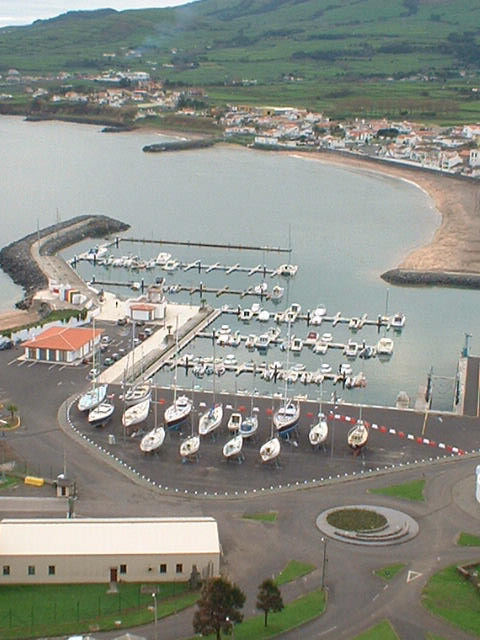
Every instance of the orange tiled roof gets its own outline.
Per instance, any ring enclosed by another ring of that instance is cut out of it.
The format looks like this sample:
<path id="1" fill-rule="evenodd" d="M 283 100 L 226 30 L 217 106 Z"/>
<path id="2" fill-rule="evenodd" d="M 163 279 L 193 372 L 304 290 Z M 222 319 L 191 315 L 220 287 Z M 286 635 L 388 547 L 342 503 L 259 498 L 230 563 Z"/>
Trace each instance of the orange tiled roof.
<path id="1" fill-rule="evenodd" d="M 103 333 L 103 329 L 82 328 L 77 327 L 75 328 L 51 327 L 32 340 L 22 343 L 23 347 L 50 349 L 69 351 L 76 351 L 89 342 L 95 337 Z"/>
<path id="2" fill-rule="evenodd" d="M 147 311 L 151 311 L 155 309 L 155 305 L 150 304 L 138 303 L 136 304 L 130 305 L 130 310 Z"/>

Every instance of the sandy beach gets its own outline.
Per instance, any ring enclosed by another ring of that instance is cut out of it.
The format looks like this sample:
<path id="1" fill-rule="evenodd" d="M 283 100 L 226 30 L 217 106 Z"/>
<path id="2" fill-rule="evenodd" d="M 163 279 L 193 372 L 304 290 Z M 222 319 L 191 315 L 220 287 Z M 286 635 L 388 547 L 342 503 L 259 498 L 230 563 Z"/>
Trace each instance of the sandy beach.
<path id="1" fill-rule="evenodd" d="M 375 172 L 412 182 L 425 191 L 431 198 L 441 217 L 440 225 L 429 244 L 414 250 L 397 266 L 399 269 L 424 272 L 429 271 L 456 272 L 474 274 L 480 274 L 480 186 L 471 181 L 408 167 L 375 161 L 371 161 L 366 158 L 349 156 L 335 152 L 316 153 L 295 153 L 326 164 L 346 167 L 364 172 Z"/>

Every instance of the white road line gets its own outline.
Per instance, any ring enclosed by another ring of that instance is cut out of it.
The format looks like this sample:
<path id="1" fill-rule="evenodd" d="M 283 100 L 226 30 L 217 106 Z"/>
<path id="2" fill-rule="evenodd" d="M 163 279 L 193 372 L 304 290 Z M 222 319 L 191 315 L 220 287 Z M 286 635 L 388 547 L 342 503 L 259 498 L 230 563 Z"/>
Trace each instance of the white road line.
<path id="1" fill-rule="evenodd" d="M 336 625 L 328 629 L 323 631 L 316 636 L 319 637 L 336 629 L 337 627 Z"/>
<path id="2" fill-rule="evenodd" d="M 378 598 L 379 594 L 378 593 L 373 597 L 372 601 L 374 601 Z"/>

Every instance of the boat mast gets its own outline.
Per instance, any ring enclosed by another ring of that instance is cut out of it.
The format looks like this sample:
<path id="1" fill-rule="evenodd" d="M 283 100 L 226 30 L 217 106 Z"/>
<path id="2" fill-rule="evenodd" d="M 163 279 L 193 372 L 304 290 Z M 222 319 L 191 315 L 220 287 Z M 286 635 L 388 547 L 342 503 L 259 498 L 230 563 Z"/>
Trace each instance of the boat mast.
<path id="1" fill-rule="evenodd" d="M 176 341 L 175 358 L 174 379 L 174 401 L 173 403 L 175 407 L 176 405 L 177 391 L 177 380 L 178 358 L 178 316 L 177 314 L 176 321 Z"/>

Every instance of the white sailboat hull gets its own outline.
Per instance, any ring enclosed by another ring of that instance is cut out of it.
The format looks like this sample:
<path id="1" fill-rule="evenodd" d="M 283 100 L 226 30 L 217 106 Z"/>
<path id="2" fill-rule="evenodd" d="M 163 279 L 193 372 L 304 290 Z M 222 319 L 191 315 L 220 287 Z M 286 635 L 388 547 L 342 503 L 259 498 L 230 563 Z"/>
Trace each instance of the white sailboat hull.
<path id="1" fill-rule="evenodd" d="M 279 437 L 274 437 L 262 445 L 260 449 L 260 455 L 262 462 L 269 462 L 275 460 L 279 456 L 281 447 Z"/>
<path id="2" fill-rule="evenodd" d="M 358 450 L 365 446 L 367 443 L 369 435 L 369 431 L 367 427 L 362 420 L 358 420 L 354 426 L 348 431 L 347 438 L 347 442 L 349 446 L 354 450 Z"/>
<path id="3" fill-rule="evenodd" d="M 328 434 L 328 424 L 324 419 L 322 419 L 310 428 L 309 435 L 309 441 L 312 446 L 318 446 L 322 444 L 326 441 Z"/>
<path id="4" fill-rule="evenodd" d="M 285 433 L 294 428 L 298 422 L 300 414 L 300 408 L 298 403 L 288 402 L 290 403 L 285 404 L 276 411 L 273 417 L 273 423 L 278 433 Z"/>
<path id="5" fill-rule="evenodd" d="M 220 426 L 223 416 L 223 406 L 219 404 L 213 407 L 207 412 L 203 414 L 200 418 L 199 423 L 199 434 L 203 436 L 211 433 Z"/>
<path id="6" fill-rule="evenodd" d="M 164 441 L 165 437 L 165 430 L 163 426 L 161 426 L 153 429 L 145 435 L 142 439 L 140 443 L 140 451 L 147 453 L 153 452 L 161 447 Z"/>
<path id="7" fill-rule="evenodd" d="M 185 396 L 180 396 L 176 401 L 165 410 L 164 419 L 167 429 L 177 426 L 188 418 L 192 409 L 192 403 L 190 399 Z"/>
<path id="8" fill-rule="evenodd" d="M 126 392 L 124 398 L 125 405 L 129 407 L 144 401 L 151 398 L 151 384 L 148 382 L 144 382 L 129 388 Z"/>
<path id="9" fill-rule="evenodd" d="M 223 448 L 223 454 L 226 459 L 239 455 L 242 449 L 243 439 L 241 435 L 237 435 L 226 443 Z"/>
<path id="10" fill-rule="evenodd" d="M 257 432 L 258 426 L 258 419 L 256 415 L 252 415 L 243 420 L 240 426 L 239 433 L 244 439 L 248 438 L 252 436 Z"/>
<path id="11" fill-rule="evenodd" d="M 80 411 L 85 411 L 93 409 L 102 403 L 105 399 L 107 391 L 108 385 L 105 384 L 94 387 L 85 393 L 79 398 L 77 406 Z"/>
<path id="12" fill-rule="evenodd" d="M 131 427 L 141 423 L 147 418 L 149 412 L 150 406 L 150 398 L 140 403 L 132 406 L 126 409 L 122 417 L 122 423 L 125 428 Z"/>
<path id="13" fill-rule="evenodd" d="M 103 402 L 96 407 L 90 410 L 88 416 L 88 422 L 93 426 L 99 426 L 104 424 L 108 420 L 109 420 L 113 413 L 115 408 L 113 404 L 107 402 Z"/>
<path id="14" fill-rule="evenodd" d="M 192 436 L 183 441 L 180 446 L 180 454 L 182 458 L 186 458 L 190 457 L 194 455 L 198 452 L 200 445 L 200 438 L 196 435 L 192 435 Z"/>

